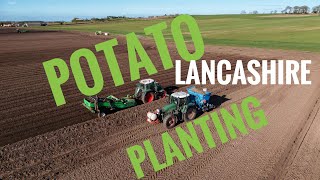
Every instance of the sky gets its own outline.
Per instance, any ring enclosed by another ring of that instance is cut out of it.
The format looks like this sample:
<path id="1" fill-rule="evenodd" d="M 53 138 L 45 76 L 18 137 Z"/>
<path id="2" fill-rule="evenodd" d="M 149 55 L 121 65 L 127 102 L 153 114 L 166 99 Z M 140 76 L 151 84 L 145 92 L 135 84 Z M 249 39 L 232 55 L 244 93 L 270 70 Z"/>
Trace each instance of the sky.
<path id="1" fill-rule="evenodd" d="M 183 13 L 196 15 L 215 14 L 237 14 L 244 10 L 248 12 L 256 10 L 261 13 L 269 13 L 273 10 L 281 11 L 287 6 L 298 6 L 305 5 L 312 7 L 320 4 L 320 0 L 157 0 L 104 0 L 0 0 L 0 21 L 25 21 L 29 20 L 56 21 L 70 21 L 73 17 L 86 18 L 126 15 L 124 16 L 133 17 L 170 14 L 181 14 Z"/>

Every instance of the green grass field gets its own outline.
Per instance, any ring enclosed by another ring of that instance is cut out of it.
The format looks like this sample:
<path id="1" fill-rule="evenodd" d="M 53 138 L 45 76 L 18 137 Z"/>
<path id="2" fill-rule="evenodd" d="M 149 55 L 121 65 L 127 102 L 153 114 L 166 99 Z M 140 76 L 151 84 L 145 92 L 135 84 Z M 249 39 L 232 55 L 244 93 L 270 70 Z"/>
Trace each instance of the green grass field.
<path id="1" fill-rule="evenodd" d="M 194 16 L 199 24 L 204 40 L 206 44 L 238 46 L 257 47 L 266 48 L 289 49 L 320 52 L 320 16 L 297 16 L 277 17 L 270 15 L 213 15 L 209 16 Z M 171 39 L 170 24 L 171 19 L 158 19 L 156 20 L 140 20 L 114 21 L 106 23 L 93 24 L 65 25 L 54 25 L 46 27 L 38 27 L 53 30 L 72 30 L 94 32 L 98 30 L 105 31 L 115 34 L 124 34 L 134 32 L 140 35 L 144 34 L 143 28 L 157 23 L 163 21 L 167 21 L 168 28 L 164 33 L 167 39 Z M 191 39 L 188 36 L 187 29 L 185 28 L 186 34 L 186 40 Z"/>

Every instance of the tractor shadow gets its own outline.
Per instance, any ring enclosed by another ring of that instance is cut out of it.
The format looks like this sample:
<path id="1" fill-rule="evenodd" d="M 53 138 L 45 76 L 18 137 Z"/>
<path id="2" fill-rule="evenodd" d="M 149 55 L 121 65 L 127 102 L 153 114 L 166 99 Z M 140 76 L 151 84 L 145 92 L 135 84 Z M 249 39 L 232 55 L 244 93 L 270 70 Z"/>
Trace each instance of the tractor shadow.
<path id="1" fill-rule="evenodd" d="M 217 109 L 218 108 L 224 103 L 232 99 L 226 98 L 226 95 L 218 96 L 220 95 L 212 95 L 209 100 L 209 103 L 214 105 L 214 108 L 212 109 L 210 109 L 206 112 L 211 112 L 213 109 Z M 197 118 L 203 115 L 205 112 L 204 112 L 200 110 L 201 111 L 198 111 L 196 118 Z"/>
<path id="2" fill-rule="evenodd" d="M 167 86 L 169 87 L 165 87 L 164 89 L 168 95 L 170 95 L 176 91 L 176 90 L 180 88 L 177 86 Z"/>
<path id="3" fill-rule="evenodd" d="M 227 101 L 232 100 L 228 98 L 226 98 L 226 95 L 218 96 L 220 95 L 212 95 L 210 98 L 209 103 L 214 105 L 216 107 L 213 109 L 217 108 Z"/>

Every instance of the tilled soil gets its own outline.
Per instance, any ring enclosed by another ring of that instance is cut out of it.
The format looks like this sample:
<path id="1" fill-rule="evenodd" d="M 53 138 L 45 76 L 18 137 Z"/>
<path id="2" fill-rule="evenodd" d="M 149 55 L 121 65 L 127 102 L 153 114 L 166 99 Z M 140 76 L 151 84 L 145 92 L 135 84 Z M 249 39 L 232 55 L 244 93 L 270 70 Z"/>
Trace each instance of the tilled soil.
<path id="1" fill-rule="evenodd" d="M 76 50 L 82 48 L 89 48 L 94 51 L 94 45 L 104 41 L 101 37 L 91 36 L 85 34 L 81 34 L 57 32 L 47 32 L 27 33 L 21 34 L 8 32 L 0 34 L 1 40 L 0 58 L 1 102 L 6 102 L 7 106 L 1 106 L 0 137 L 0 146 L 8 144 L 40 134 L 74 124 L 86 121 L 95 118 L 95 115 L 91 114 L 81 106 L 81 102 L 84 97 L 77 88 L 71 72 L 69 81 L 62 86 L 65 96 L 67 104 L 60 107 L 56 107 L 42 64 L 42 62 L 55 58 L 61 58 L 69 62 L 70 55 Z M 114 49 L 126 84 L 115 88 L 103 52 L 96 53 L 105 79 L 105 87 L 99 96 L 104 96 L 110 94 L 119 97 L 134 93 L 135 85 L 138 81 L 130 81 L 130 74 L 126 46 L 124 39 L 120 37 L 119 45 Z M 162 64 L 154 44 L 145 42 L 144 46 L 155 65 L 158 71 L 157 75 L 149 76 L 145 70 L 141 70 L 141 78 L 146 78 L 150 77 L 161 83 L 162 87 L 169 87 L 175 84 L 175 69 L 163 70 Z M 213 56 L 213 54 L 208 53 L 203 57 L 209 59 L 213 58 L 218 59 L 227 58 L 234 61 L 240 57 L 232 55 L 226 56 L 222 54 Z M 86 63 L 83 63 L 83 70 L 89 86 L 94 84 Z M 183 62 L 182 69 L 182 76 L 185 77 L 188 69 L 188 64 Z M 181 59 L 175 50 L 171 48 L 172 59 Z M 248 60 L 248 57 L 243 57 L 244 60 Z"/>
<path id="2" fill-rule="evenodd" d="M 161 161 L 164 159 L 161 143 L 161 134 L 167 130 L 160 125 L 153 126 L 146 123 L 146 112 L 161 107 L 166 103 L 164 99 L 109 114 L 105 119 L 99 119 L 80 105 L 84 96 L 77 90 L 72 75 L 67 83 L 62 86 L 68 104 L 56 108 L 41 62 L 55 58 L 61 58 L 69 62 L 69 58 L 72 52 L 80 48 L 88 48 L 94 50 L 94 45 L 105 40 L 106 37 L 91 36 L 86 34 L 59 32 L 41 32 L 17 34 L 7 30 L 0 29 L 0 82 L 1 102 L 5 102 L 5 106 L 1 106 L 0 113 L 1 117 L 0 126 L 0 158 L 1 162 L 0 177 L 17 179 L 26 178 L 34 178 L 89 179 L 95 178 L 102 179 L 132 179 L 136 177 L 126 153 L 125 149 L 136 144 L 141 145 L 144 140 L 150 139 Z M 217 148 L 213 149 L 205 148 L 203 153 L 195 155 L 191 158 L 182 162 L 177 162 L 170 167 L 155 173 L 149 161 L 142 163 L 146 178 L 187 179 L 254 179 L 293 176 L 290 170 L 291 164 L 297 163 L 292 154 L 299 151 L 299 147 L 294 144 L 303 140 L 304 135 L 309 133 L 310 116 L 314 110 L 319 95 L 318 91 L 319 87 L 319 63 L 314 60 L 319 60 L 318 54 L 287 51 L 264 50 L 244 48 L 216 47 L 208 47 L 203 58 L 209 60 L 213 59 L 217 60 L 226 59 L 233 61 L 240 59 L 246 61 L 252 59 L 304 59 L 308 58 L 313 60 L 312 73 L 313 86 L 278 86 L 208 85 L 204 86 L 216 94 L 216 101 L 220 107 L 216 111 L 233 103 L 239 103 L 243 98 L 252 95 L 260 100 L 267 115 L 269 125 L 258 131 L 252 131 L 248 136 L 241 136 L 226 144 L 217 144 Z M 119 38 L 119 45 L 114 49 L 125 81 L 125 85 L 115 88 L 102 51 L 96 54 L 105 79 L 105 87 L 100 96 L 111 94 L 121 97 L 133 93 L 136 82 L 130 82 L 130 75 L 128 67 L 126 44 L 123 38 Z M 140 78 L 152 77 L 166 88 L 175 84 L 175 69 L 164 70 L 156 48 L 153 42 L 142 39 L 144 46 L 152 60 L 158 70 L 156 75 L 150 76 L 143 70 Z M 169 44 L 172 60 L 180 59 L 173 44 Z M 83 68 L 89 84 L 93 82 L 84 62 Z M 182 63 L 182 76 L 185 77 L 188 69 L 188 63 Z M 175 140 L 174 130 L 168 130 Z M 318 133 L 313 134 L 313 138 L 319 137 Z M 200 141 L 204 144 L 204 137 L 200 137 Z M 314 149 L 320 146 L 309 146 Z M 313 168 L 315 173 L 320 169 Z M 213 133 L 215 127 L 211 126 Z M 185 128 L 184 124 L 178 125 Z M 315 152 L 313 156 L 320 154 Z"/>

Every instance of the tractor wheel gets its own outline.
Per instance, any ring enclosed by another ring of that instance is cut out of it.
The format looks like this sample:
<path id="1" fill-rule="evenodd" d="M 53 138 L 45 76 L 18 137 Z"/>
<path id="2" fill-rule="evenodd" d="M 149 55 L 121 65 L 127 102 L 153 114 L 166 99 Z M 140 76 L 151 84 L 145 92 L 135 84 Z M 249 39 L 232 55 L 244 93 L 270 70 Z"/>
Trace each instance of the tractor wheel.
<path id="1" fill-rule="evenodd" d="M 163 119 L 163 123 L 164 127 L 167 127 L 165 128 L 170 129 L 176 126 L 177 122 L 175 116 L 172 114 L 170 114 L 164 117 L 166 118 Z"/>
<path id="2" fill-rule="evenodd" d="M 197 110 L 194 106 L 190 106 L 190 108 L 189 106 L 187 110 L 185 114 L 184 112 L 184 121 L 190 121 L 195 119 L 197 114 Z"/>
<path id="3" fill-rule="evenodd" d="M 152 92 L 148 92 L 142 95 L 142 101 L 144 104 L 152 102 L 155 98 L 155 94 Z"/>

